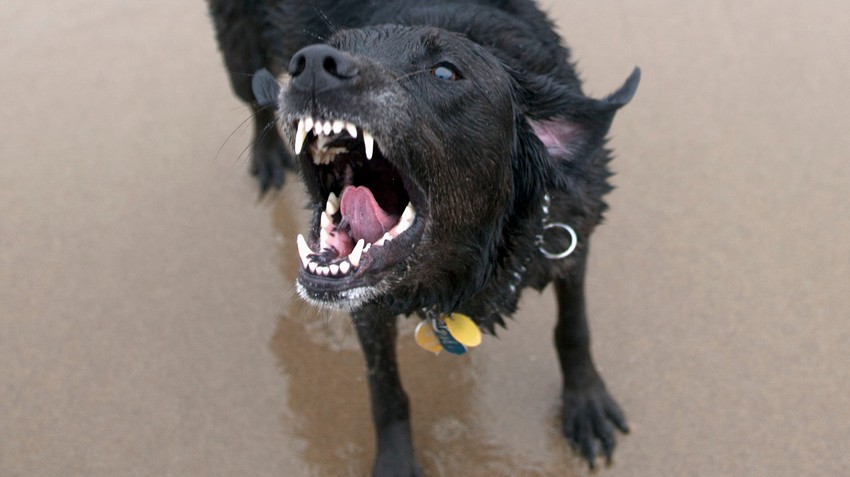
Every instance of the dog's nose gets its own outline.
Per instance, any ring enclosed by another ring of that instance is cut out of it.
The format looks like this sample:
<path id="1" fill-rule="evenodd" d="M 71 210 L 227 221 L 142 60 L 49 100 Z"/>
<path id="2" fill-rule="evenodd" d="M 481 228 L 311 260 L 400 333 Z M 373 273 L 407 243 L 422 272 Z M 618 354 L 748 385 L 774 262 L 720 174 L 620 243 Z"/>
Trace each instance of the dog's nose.
<path id="1" fill-rule="evenodd" d="M 318 92 L 339 87 L 357 77 L 359 71 L 355 58 L 348 54 L 327 45 L 317 44 L 300 49 L 293 57 L 289 66 L 289 73 L 291 77 L 291 86 L 303 90 L 311 90 Z"/>

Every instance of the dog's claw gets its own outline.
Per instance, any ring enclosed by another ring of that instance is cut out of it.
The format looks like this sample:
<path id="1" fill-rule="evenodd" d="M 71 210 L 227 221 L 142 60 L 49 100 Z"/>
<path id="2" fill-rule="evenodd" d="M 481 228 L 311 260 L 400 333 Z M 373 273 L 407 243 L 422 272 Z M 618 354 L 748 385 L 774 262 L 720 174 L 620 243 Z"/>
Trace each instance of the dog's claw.
<path id="1" fill-rule="evenodd" d="M 629 429 L 624 415 L 621 409 L 601 384 L 590 389 L 582 391 L 564 391 L 563 431 L 564 435 L 588 463 L 590 469 L 595 469 L 596 456 L 604 456 L 606 465 L 610 465 L 616 444 L 616 434 L 615 427 L 624 433 L 628 433 Z"/>

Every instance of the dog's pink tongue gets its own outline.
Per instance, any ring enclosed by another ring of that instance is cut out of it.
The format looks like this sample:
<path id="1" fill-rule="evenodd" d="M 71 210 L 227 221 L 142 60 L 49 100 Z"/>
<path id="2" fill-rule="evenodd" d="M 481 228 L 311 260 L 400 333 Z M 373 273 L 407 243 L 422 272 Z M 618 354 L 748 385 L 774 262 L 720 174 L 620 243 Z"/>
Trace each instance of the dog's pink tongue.
<path id="1" fill-rule="evenodd" d="M 342 192 L 340 200 L 340 210 L 343 218 L 350 226 L 351 235 L 355 242 L 362 238 L 367 243 L 372 243 L 378 240 L 398 222 L 398 217 L 387 214 L 378 204 L 370 190 L 366 187 L 347 186 Z"/>

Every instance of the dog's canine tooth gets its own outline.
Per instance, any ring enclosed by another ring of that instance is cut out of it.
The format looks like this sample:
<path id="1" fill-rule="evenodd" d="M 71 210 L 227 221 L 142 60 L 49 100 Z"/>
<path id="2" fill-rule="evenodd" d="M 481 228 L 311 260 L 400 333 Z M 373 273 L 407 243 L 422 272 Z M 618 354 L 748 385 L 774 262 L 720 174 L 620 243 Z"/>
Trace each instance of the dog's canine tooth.
<path id="1" fill-rule="evenodd" d="M 350 262 L 352 267 L 358 267 L 360 263 L 361 255 L 363 251 L 365 243 L 365 239 L 360 238 L 354 248 L 350 253 L 348 257 L 349 262 Z"/>
<path id="2" fill-rule="evenodd" d="M 324 229 L 329 225 L 331 224 L 331 219 L 329 215 L 328 215 L 326 211 L 323 211 L 321 215 L 321 228 Z"/>
<path id="3" fill-rule="evenodd" d="M 306 129 L 304 119 L 299 119 L 295 139 L 294 146 L 294 150 L 296 155 L 300 153 L 302 149 L 309 130 Z"/>
<path id="4" fill-rule="evenodd" d="M 398 223 L 391 231 L 394 237 L 399 235 L 403 233 L 408 229 L 409 229 L 415 219 L 415 211 L 411 203 L 408 203 Z"/>
<path id="5" fill-rule="evenodd" d="M 334 134 L 338 134 L 343 130 L 344 126 L 344 122 L 340 120 L 334 120 L 332 126 L 333 132 Z"/>
<path id="6" fill-rule="evenodd" d="M 353 124 L 349 122 L 346 122 L 344 127 L 348 133 L 351 137 L 356 139 L 357 135 L 357 127 Z"/>
<path id="7" fill-rule="evenodd" d="M 344 275 L 348 273 L 351 267 L 351 264 L 347 261 L 342 261 L 339 265 L 339 271 Z"/>
<path id="8" fill-rule="evenodd" d="M 296 241 L 303 268 L 307 268 L 310 262 L 309 255 L 313 253 L 308 246 L 304 237 L 302 234 L 298 234 Z"/>
<path id="9" fill-rule="evenodd" d="M 412 202 L 409 202 L 403 212 L 400 221 L 408 221 L 412 223 L 413 219 L 415 218 L 416 214 L 415 208 L 413 206 Z"/>
<path id="10" fill-rule="evenodd" d="M 327 248 L 329 248 L 329 246 L 327 245 L 329 237 L 329 233 L 324 229 L 320 229 L 320 249 L 323 250 Z"/>
<path id="11" fill-rule="evenodd" d="M 363 139 L 365 148 L 365 152 L 367 159 L 371 159 L 373 155 L 374 145 L 374 139 L 372 135 L 364 130 L 363 133 Z"/>
<path id="12" fill-rule="evenodd" d="M 339 209 L 339 200 L 337 196 L 332 191 L 328 197 L 325 211 L 329 216 L 333 216 Z"/>

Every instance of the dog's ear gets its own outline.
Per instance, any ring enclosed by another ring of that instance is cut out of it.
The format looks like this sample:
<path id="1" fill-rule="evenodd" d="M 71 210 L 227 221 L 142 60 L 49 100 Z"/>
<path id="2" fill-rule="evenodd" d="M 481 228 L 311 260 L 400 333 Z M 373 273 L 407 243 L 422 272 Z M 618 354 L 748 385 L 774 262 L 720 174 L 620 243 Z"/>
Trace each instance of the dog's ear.
<path id="1" fill-rule="evenodd" d="M 267 69 L 263 68 L 254 73 L 252 80 L 252 91 L 259 106 L 271 106 L 277 104 L 281 88 L 276 78 Z"/>
<path id="2" fill-rule="evenodd" d="M 522 78 L 518 79 L 522 95 L 520 100 L 525 108 L 527 118 L 537 136 L 546 148 L 550 156 L 558 162 L 575 160 L 602 146 L 616 111 L 630 101 L 634 95 L 640 80 L 640 69 L 636 68 L 622 86 L 615 92 L 603 99 L 588 98 L 579 92 L 542 77 Z"/>

